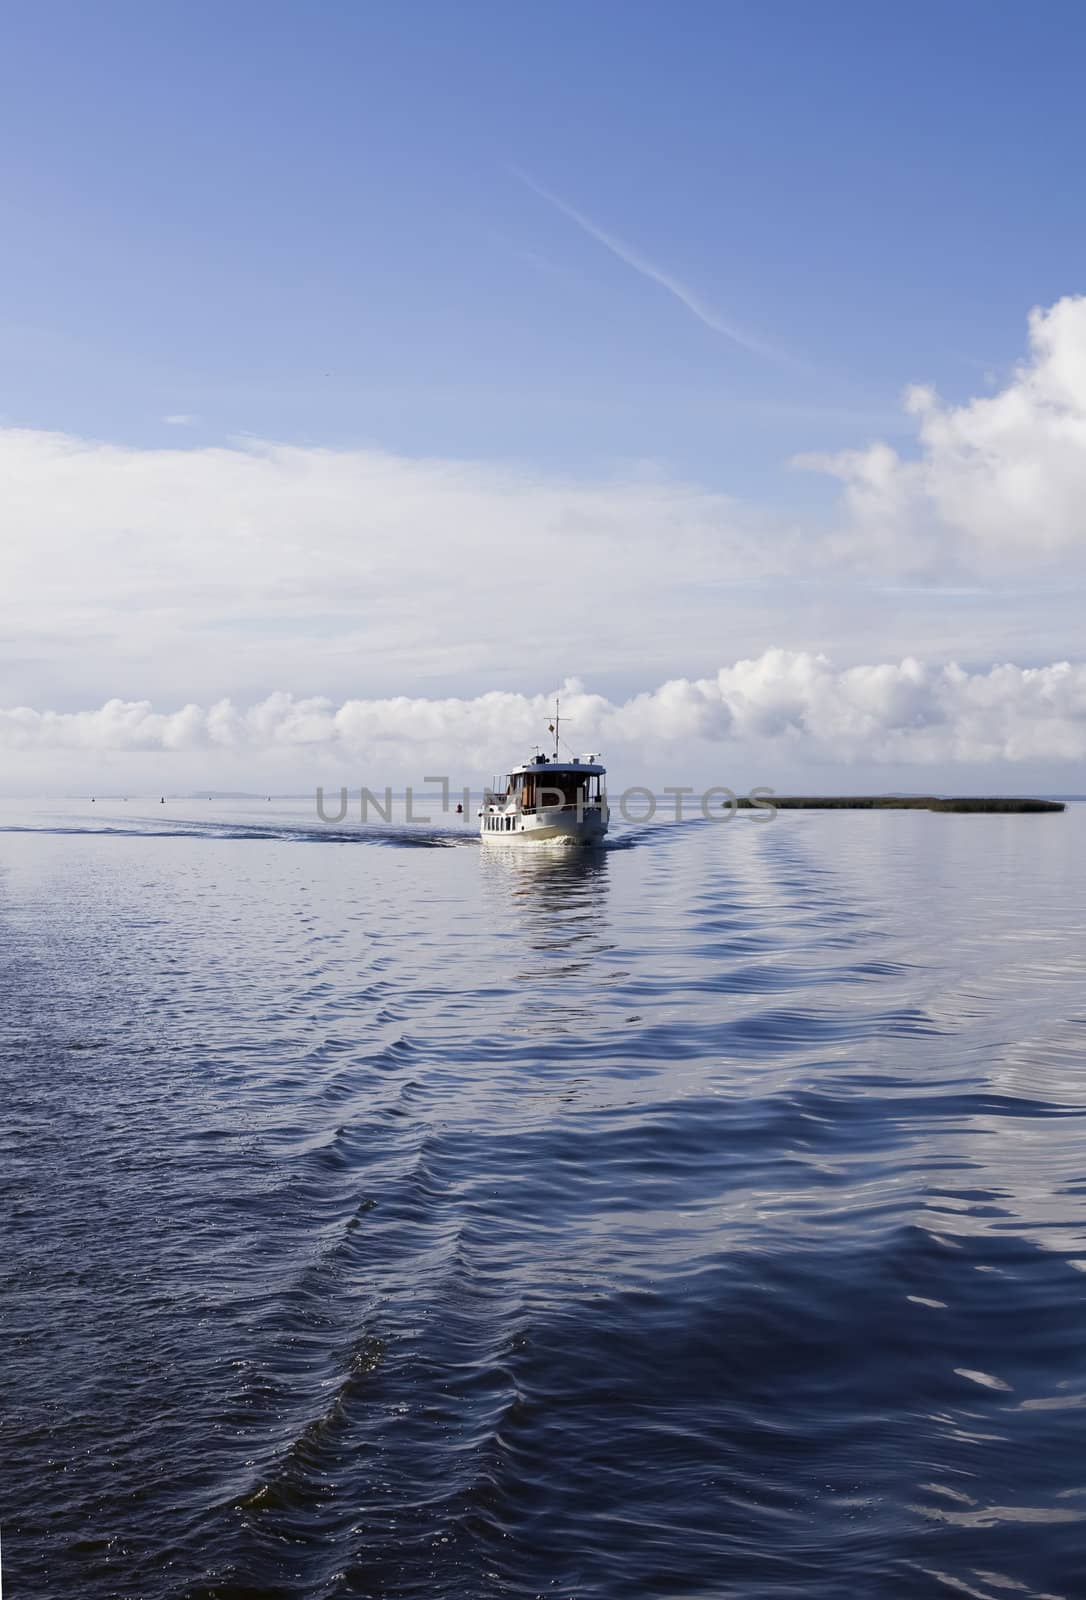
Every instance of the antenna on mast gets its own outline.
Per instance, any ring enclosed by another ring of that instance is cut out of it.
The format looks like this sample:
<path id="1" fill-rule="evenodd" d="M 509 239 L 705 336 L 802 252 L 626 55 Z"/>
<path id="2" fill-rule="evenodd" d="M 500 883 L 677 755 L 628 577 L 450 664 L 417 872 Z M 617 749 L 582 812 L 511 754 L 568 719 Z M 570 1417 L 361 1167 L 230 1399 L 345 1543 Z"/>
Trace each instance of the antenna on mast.
<path id="1" fill-rule="evenodd" d="M 554 734 L 554 751 L 553 760 L 558 761 L 560 757 L 559 746 L 559 699 L 556 695 L 554 722 L 548 724 L 548 731 Z"/>

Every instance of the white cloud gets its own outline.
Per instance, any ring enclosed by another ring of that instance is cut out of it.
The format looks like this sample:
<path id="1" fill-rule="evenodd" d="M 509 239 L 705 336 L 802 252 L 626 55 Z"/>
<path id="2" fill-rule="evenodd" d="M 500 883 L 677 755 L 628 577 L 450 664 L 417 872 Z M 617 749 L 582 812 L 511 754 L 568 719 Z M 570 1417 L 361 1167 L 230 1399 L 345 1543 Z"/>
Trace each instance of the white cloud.
<path id="1" fill-rule="evenodd" d="M 668 672 L 688 660 L 694 635 L 710 661 L 716 653 L 722 588 L 790 569 L 797 534 L 722 494 L 641 470 L 595 481 L 542 474 L 524 466 L 408 459 L 370 450 L 330 450 L 250 442 L 222 448 L 144 450 L 10 428 L 0 431 L 0 478 L 5 488 L 0 536 L 0 590 L 19 597 L 0 640 L 0 696 L 55 703 L 125 692 L 202 700 L 224 692 L 255 698 L 283 679 L 322 693 L 409 691 L 436 684 L 546 682 L 572 669 Z"/>
<path id="2" fill-rule="evenodd" d="M 267 750 L 297 749 L 282 729 L 316 730 L 313 748 L 328 751 L 327 719 L 372 728 L 376 706 L 397 703 L 440 722 L 445 704 L 496 706 L 493 745 L 471 715 L 477 749 L 506 760 L 521 699 L 491 701 L 482 691 L 534 691 L 577 671 L 610 693 L 609 734 L 638 714 L 659 740 L 739 729 L 743 739 L 806 740 L 812 750 L 897 750 L 902 760 L 980 759 L 991 749 L 1018 761 L 1033 745 L 1059 759 L 1075 749 L 1075 717 L 1038 699 L 1029 728 L 1010 714 L 957 702 L 944 663 L 1079 659 L 1086 532 L 1086 299 L 1067 299 L 1031 317 L 1031 354 L 1000 393 L 953 408 L 920 386 L 905 397 L 919 434 L 913 460 L 882 443 L 814 462 L 845 484 L 839 511 L 792 518 L 643 466 L 593 478 L 542 471 L 522 463 L 461 462 L 248 441 L 224 447 L 143 450 L 29 430 L 0 428 L 0 590 L 9 601 L 0 635 L 0 705 L 92 710 L 90 724 L 48 723 L 78 748 L 99 748 L 97 730 L 131 725 L 187 748 L 252 750 L 248 705 L 278 731 Z M 915 720 L 898 725 L 864 710 L 882 694 Z M 863 661 L 924 660 L 925 668 L 866 668 L 856 681 L 841 676 Z M 734 680 L 703 677 L 720 659 L 755 663 Z M 220 707 L 227 708 L 163 714 L 126 705 Z M 269 690 L 286 682 L 295 689 L 288 713 Z M 625 697 L 644 684 L 663 684 L 628 710 Z M 1019 699 L 1050 682 L 1022 676 Z M 788 644 L 790 655 L 765 653 L 771 639 Z M 234 734 L 211 739 L 209 717 Z M 40 723 L 32 747 L 51 736 Z M 1045 692 L 1069 692 L 1060 677 Z M 828 653 L 838 672 L 816 665 Z"/>
<path id="3" fill-rule="evenodd" d="M 989 572 L 1073 557 L 1080 563 L 1086 550 L 1086 297 L 1065 297 L 1048 309 L 1034 309 L 1029 318 L 1031 359 L 1021 364 L 1001 392 L 957 406 L 941 404 L 932 387 L 915 384 L 905 391 L 905 409 L 919 420 L 919 456 L 911 461 L 884 443 L 831 455 L 799 457 L 797 464 L 828 472 L 843 481 L 850 525 L 836 551 L 879 563 L 895 562 L 903 569 L 941 567 L 950 559 L 971 570 Z"/>
<path id="4" fill-rule="evenodd" d="M 188 426 L 194 423 L 197 419 L 194 415 L 186 413 L 174 413 L 165 415 L 162 419 L 167 425 L 182 427 Z"/>
<path id="5" fill-rule="evenodd" d="M 689 755 L 697 744 L 733 743 L 749 749 L 783 745 L 809 760 L 919 765 L 1082 761 L 1086 756 L 1086 666 L 1057 663 L 1033 669 L 1004 664 L 983 672 L 907 660 L 837 669 L 825 656 L 773 649 L 699 680 L 677 679 L 619 703 L 589 691 L 574 679 L 562 687 L 563 713 L 577 752 L 666 746 Z M 149 703 L 114 700 L 93 711 L 67 713 L 16 708 L 0 712 L 0 747 L 12 752 L 227 752 L 248 757 L 283 751 L 297 758 L 297 772 L 314 752 L 353 765 L 378 763 L 399 771 L 435 763 L 487 770 L 501 765 L 543 733 L 553 704 L 548 696 L 495 691 L 470 698 L 396 697 L 335 702 L 279 692 L 246 709 L 224 699 L 206 708 L 191 704 L 163 713 Z"/>

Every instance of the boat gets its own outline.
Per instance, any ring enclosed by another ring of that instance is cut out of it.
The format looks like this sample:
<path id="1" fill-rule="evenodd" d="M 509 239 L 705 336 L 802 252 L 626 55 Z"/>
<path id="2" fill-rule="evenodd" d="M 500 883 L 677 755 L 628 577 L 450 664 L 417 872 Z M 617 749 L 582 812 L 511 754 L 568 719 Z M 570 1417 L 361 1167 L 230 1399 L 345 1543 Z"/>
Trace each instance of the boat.
<path id="1" fill-rule="evenodd" d="M 581 846 L 596 844 L 607 832 L 609 817 L 605 786 L 606 770 L 595 753 L 561 759 L 559 705 L 556 700 L 554 718 L 547 730 L 555 736 L 551 754 L 537 750 L 528 760 L 513 768 L 504 782 L 487 789 L 478 814 L 482 843 Z"/>

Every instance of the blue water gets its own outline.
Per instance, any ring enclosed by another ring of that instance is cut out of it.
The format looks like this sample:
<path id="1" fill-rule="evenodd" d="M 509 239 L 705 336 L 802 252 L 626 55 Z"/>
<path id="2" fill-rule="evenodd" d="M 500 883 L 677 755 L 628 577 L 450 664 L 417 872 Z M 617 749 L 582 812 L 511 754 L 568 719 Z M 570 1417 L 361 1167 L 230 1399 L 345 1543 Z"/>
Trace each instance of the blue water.
<path id="1" fill-rule="evenodd" d="M 467 826 L 322 830 L 304 805 L 97 802 L 0 812 L 0 1187 L 1 1519 L 6 1593 L 14 1600 L 286 1600 L 291 1597 L 830 1600 L 968 1595 L 990 1600 L 1086 1595 L 1086 806 L 1056 817 L 813 812 L 626 830 L 603 852 L 550 856 L 479 848 Z"/>

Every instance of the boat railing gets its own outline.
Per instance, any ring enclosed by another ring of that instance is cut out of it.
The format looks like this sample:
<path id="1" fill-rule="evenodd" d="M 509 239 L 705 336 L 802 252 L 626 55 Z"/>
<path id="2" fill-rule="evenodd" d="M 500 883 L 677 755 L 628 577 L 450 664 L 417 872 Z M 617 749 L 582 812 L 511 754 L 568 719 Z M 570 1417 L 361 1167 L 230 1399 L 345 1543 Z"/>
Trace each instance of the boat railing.
<path id="1" fill-rule="evenodd" d="M 527 806 L 522 808 L 525 815 L 534 815 L 538 809 L 548 813 L 553 812 L 576 811 L 578 807 L 578 801 L 567 801 L 560 804 L 547 804 L 541 807 Z M 580 809 L 584 813 L 601 809 L 602 803 L 598 798 L 583 799 L 580 803 Z"/>
<path id="2" fill-rule="evenodd" d="M 514 809 L 520 814 L 527 816 L 535 815 L 540 809 L 546 812 L 575 812 L 579 806 L 583 813 L 602 809 L 603 801 L 602 797 L 584 797 L 579 800 L 565 801 L 556 804 L 548 803 L 538 807 L 535 803 L 524 805 L 515 805 Z M 506 793 L 497 793 L 488 789 L 483 793 L 483 809 L 494 806 L 505 808 L 516 798 Z"/>

